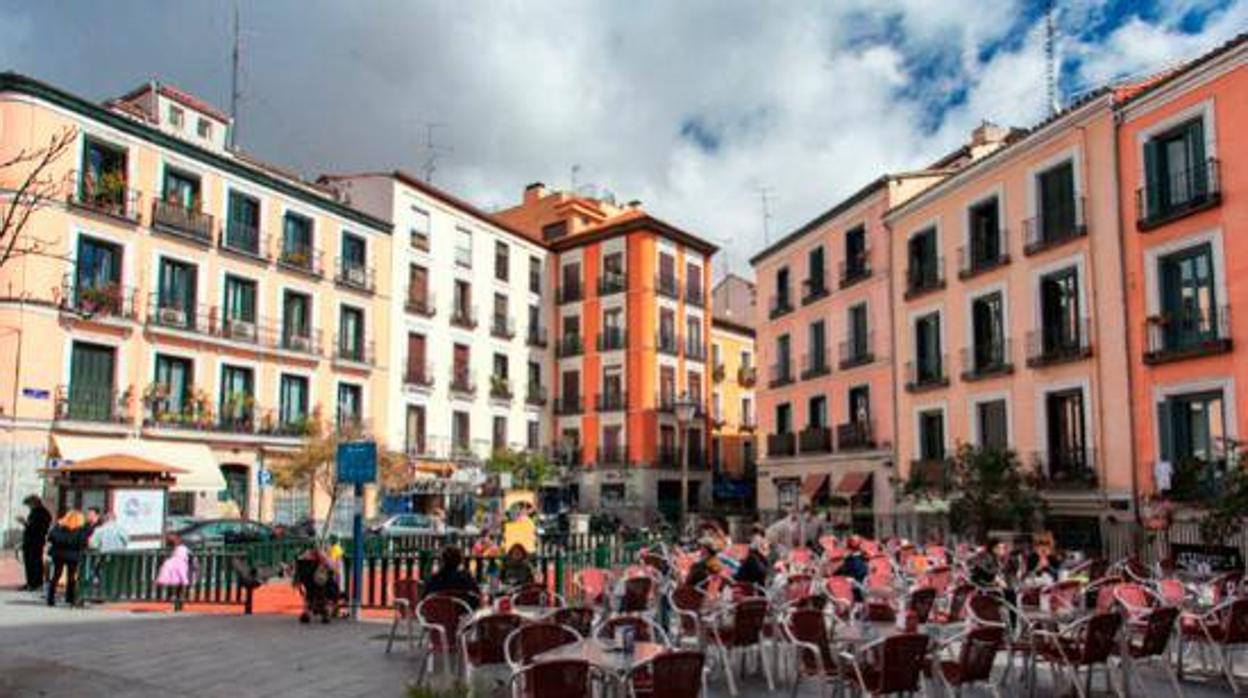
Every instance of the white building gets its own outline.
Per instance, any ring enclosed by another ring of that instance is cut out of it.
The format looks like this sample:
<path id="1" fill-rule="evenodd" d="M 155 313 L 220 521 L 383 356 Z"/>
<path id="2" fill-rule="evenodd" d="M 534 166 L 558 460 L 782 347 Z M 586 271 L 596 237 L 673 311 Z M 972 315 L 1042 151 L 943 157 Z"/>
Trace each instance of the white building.
<path id="1" fill-rule="evenodd" d="M 393 282 L 390 387 L 392 413 L 403 417 L 389 420 L 388 441 L 393 448 L 406 450 L 413 458 L 467 460 L 487 458 L 493 450 L 504 447 L 535 450 L 550 442 L 547 391 L 551 361 L 543 310 L 551 299 L 547 250 L 516 231 L 508 229 L 475 206 L 400 171 L 322 177 L 351 206 L 394 223 L 395 236 L 391 264 Z"/>

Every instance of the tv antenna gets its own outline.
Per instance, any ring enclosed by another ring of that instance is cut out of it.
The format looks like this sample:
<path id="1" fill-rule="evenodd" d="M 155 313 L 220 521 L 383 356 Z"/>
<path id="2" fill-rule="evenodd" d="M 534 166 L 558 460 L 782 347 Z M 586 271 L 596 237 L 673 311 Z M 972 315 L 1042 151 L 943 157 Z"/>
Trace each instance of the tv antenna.
<path id="1" fill-rule="evenodd" d="M 575 163 L 571 165 L 570 172 L 570 177 L 571 191 L 574 193 L 578 191 L 578 176 L 581 169 L 581 165 Z"/>
<path id="2" fill-rule="evenodd" d="M 453 147 L 440 145 L 435 140 L 436 129 L 449 127 L 448 124 L 436 122 L 425 122 L 426 140 L 424 146 L 426 158 L 422 166 L 425 183 L 432 183 L 433 177 L 437 169 L 438 157 L 444 153 L 448 154 L 453 152 Z"/>
<path id="3" fill-rule="evenodd" d="M 1056 8 L 1056 0 L 1047 0 L 1045 15 L 1045 41 L 1044 46 L 1045 50 L 1046 92 L 1050 114 L 1055 114 L 1060 111 L 1062 107 L 1058 93 L 1057 79 L 1056 42 L 1056 24 L 1055 20 Z"/>
<path id="4" fill-rule="evenodd" d="M 236 146 L 238 122 L 238 103 L 240 96 L 240 84 L 239 80 L 241 44 L 240 12 L 237 0 L 234 5 L 233 22 L 233 42 L 231 64 L 231 77 L 230 110 L 231 124 L 229 130 L 229 146 L 232 150 Z"/>
<path id="5" fill-rule="evenodd" d="M 762 218 L 762 227 L 764 239 L 764 245 L 769 245 L 770 229 L 770 224 L 772 216 L 770 206 L 772 199 L 773 188 L 769 186 L 763 185 L 755 188 L 760 198 Z"/>

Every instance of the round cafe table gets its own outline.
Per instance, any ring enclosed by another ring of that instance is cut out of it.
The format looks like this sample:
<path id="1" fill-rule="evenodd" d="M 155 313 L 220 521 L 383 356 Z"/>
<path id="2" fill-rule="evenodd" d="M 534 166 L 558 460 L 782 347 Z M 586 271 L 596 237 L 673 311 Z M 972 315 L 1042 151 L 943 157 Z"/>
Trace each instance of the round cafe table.
<path id="1" fill-rule="evenodd" d="M 667 650 L 665 646 L 657 643 L 636 641 L 632 652 L 624 652 L 614 641 L 595 638 L 591 638 L 562 646 L 534 656 L 536 662 L 572 659 L 584 661 L 603 670 L 615 680 L 612 689 L 622 689 L 628 675 L 634 668 Z"/>

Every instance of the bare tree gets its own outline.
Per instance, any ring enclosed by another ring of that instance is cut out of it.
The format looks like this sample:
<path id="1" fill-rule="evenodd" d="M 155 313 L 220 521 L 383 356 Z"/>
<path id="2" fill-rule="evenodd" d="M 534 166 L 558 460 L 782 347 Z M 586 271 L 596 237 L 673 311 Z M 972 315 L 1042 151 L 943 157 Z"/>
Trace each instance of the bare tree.
<path id="1" fill-rule="evenodd" d="M 48 247 L 56 241 L 22 235 L 33 214 L 57 198 L 63 190 L 63 180 L 54 175 L 54 166 L 71 148 L 76 141 L 78 130 L 67 126 L 49 138 L 46 145 L 33 149 L 23 148 L 11 157 L 0 162 L 0 175 L 13 169 L 20 180 L 15 187 L 6 191 L 2 188 L 4 209 L 0 222 L 0 269 L 13 258 L 31 254 L 47 254 Z"/>

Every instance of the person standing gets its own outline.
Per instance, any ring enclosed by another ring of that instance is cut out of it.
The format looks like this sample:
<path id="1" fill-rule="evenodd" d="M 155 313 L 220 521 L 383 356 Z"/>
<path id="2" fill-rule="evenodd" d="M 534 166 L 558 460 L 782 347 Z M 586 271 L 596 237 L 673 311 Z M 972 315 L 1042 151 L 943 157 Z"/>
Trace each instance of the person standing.
<path id="1" fill-rule="evenodd" d="M 19 522 L 23 524 L 23 556 L 26 580 L 24 590 L 29 591 L 41 590 L 44 580 L 44 551 L 52 518 L 50 513 L 37 495 L 30 495 L 23 500 L 23 504 L 30 510 L 25 518 L 19 518 Z"/>
<path id="2" fill-rule="evenodd" d="M 129 541 L 128 534 L 116 520 L 115 514 L 110 512 L 100 516 L 97 523 L 92 531 L 89 539 L 90 547 L 102 553 L 122 552 L 128 547 Z"/>
<path id="3" fill-rule="evenodd" d="M 191 558 L 189 549 L 178 535 L 174 534 L 169 537 L 169 543 L 172 550 L 169 556 L 160 566 L 155 582 L 157 586 L 171 590 L 175 612 L 182 610 L 186 590 L 190 586 L 192 574 L 191 567 Z"/>
<path id="4" fill-rule="evenodd" d="M 76 602 L 78 565 L 83 551 L 87 544 L 87 538 L 83 514 L 75 510 L 71 510 L 63 516 L 47 535 L 53 564 L 53 571 L 47 588 L 47 604 L 50 608 L 55 605 L 56 590 L 64 571 L 66 577 L 65 601 L 72 607 Z"/>

